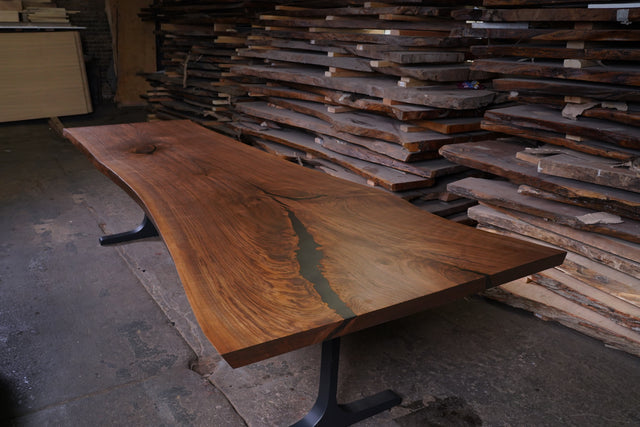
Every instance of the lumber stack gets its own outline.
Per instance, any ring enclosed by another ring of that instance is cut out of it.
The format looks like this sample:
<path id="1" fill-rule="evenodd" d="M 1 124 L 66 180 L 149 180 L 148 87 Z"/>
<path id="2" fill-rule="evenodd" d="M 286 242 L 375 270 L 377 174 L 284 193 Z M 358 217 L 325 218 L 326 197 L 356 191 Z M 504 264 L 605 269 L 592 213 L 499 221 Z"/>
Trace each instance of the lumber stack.
<path id="1" fill-rule="evenodd" d="M 44 0 L 0 0 L 0 23 L 28 23 L 36 25 L 49 24 L 54 24 L 57 26 L 70 26 L 69 13 L 65 8 L 58 7 L 55 2 Z"/>
<path id="2" fill-rule="evenodd" d="M 20 12 L 22 9 L 22 0 L 0 0 L 0 23 L 11 23 L 20 22 Z"/>
<path id="3" fill-rule="evenodd" d="M 326 172 L 351 180 L 377 186 L 414 202 L 425 209 L 443 216 L 464 219 L 469 202 L 446 191 L 446 184 L 469 174 L 464 168 L 441 158 L 437 150 L 444 145 L 485 139 L 489 133 L 479 128 L 483 112 L 500 100 L 488 89 L 491 73 L 472 70 L 468 61 L 470 47 L 479 40 L 450 34 L 452 30 L 466 25 L 451 18 L 453 8 L 474 3 L 469 1 L 389 2 L 383 4 L 354 1 L 346 8 L 343 2 L 324 2 L 320 6 L 301 1 L 298 6 L 286 5 L 276 6 L 273 11 L 261 14 L 244 48 L 237 51 L 239 57 L 255 60 L 253 64 L 236 65 L 230 69 L 234 75 L 255 77 L 259 82 L 242 85 L 254 100 L 235 104 L 234 122 L 243 138 L 268 150 L 305 161 Z"/>
<path id="4" fill-rule="evenodd" d="M 47 24 L 70 25 L 68 14 L 69 13 L 66 9 L 57 6 L 56 2 L 45 0 L 22 0 L 23 9 L 22 14 L 22 21 L 37 24 Z"/>
<path id="5" fill-rule="evenodd" d="M 466 179 L 450 185 L 451 192 L 480 201 L 480 205 L 469 209 L 469 216 L 477 221 L 480 227 L 497 233 L 530 239 L 567 250 L 569 255 L 562 266 L 534 275 L 526 282 L 514 282 L 488 293 L 490 297 L 521 307 L 595 337 L 616 348 L 640 356 L 640 114 L 640 50 L 636 47 L 640 36 L 640 8 L 637 3 L 629 6 L 595 1 L 588 7 L 581 2 L 533 0 L 484 0 L 485 9 L 455 11 L 455 18 L 476 21 L 458 32 L 463 36 L 476 36 L 491 39 L 489 45 L 471 47 L 476 59 L 471 69 L 504 74 L 494 80 L 494 89 L 505 93 L 514 104 L 485 112 L 482 129 L 510 135 L 498 139 L 444 147 L 441 152 L 449 160 L 497 175 L 503 180 Z"/>
<path id="6" fill-rule="evenodd" d="M 239 82 L 253 80 L 240 77 L 232 78 L 229 72 L 232 63 L 245 62 L 236 57 L 236 48 L 246 47 L 246 40 L 251 28 L 252 16 L 267 7 L 256 1 L 212 1 L 186 2 L 175 0 L 164 0 L 142 10 L 140 15 L 143 20 L 154 21 L 158 25 L 157 35 L 161 41 L 162 71 L 146 76 L 153 88 L 146 96 L 152 111 L 150 119 L 190 119 L 207 127 L 229 134 L 234 130 L 228 126 L 231 119 L 231 106 L 237 98 L 241 98 L 247 93 L 239 86 Z"/>

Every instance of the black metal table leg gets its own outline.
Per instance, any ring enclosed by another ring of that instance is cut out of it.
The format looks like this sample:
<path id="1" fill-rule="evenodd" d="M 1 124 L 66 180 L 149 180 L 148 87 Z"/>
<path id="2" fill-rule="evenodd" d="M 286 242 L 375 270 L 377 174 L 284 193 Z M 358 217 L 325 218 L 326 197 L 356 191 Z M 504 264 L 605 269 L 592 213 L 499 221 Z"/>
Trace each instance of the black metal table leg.
<path id="1" fill-rule="evenodd" d="M 159 233 L 153 224 L 146 215 L 145 215 L 141 224 L 135 229 L 125 232 L 103 236 L 99 238 L 100 245 L 104 246 L 146 238 L 159 236 Z"/>
<path id="2" fill-rule="evenodd" d="M 387 390 L 371 396 L 346 404 L 337 404 L 337 390 L 340 344 L 340 337 L 322 343 L 322 348 L 320 382 L 317 400 L 308 414 L 291 427 L 324 426 L 347 426 L 377 414 L 401 403 L 401 397 L 391 390 Z"/>

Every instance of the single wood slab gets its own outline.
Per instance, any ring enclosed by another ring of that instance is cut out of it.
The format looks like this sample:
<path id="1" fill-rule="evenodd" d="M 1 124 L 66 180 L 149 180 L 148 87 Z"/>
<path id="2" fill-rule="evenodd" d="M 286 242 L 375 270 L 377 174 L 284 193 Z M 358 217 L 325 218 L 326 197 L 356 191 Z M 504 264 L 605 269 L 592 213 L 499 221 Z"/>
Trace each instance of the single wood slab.
<path id="1" fill-rule="evenodd" d="M 480 231 L 448 221 L 425 212 L 398 197 L 332 177 L 283 160 L 187 121 L 158 122 L 65 129 L 65 135 L 86 153 L 100 170 L 122 187 L 139 203 L 160 233 L 171 254 L 188 297 L 204 333 L 231 367 L 237 367 L 415 313 L 556 265 L 565 259 L 562 251 Z"/>

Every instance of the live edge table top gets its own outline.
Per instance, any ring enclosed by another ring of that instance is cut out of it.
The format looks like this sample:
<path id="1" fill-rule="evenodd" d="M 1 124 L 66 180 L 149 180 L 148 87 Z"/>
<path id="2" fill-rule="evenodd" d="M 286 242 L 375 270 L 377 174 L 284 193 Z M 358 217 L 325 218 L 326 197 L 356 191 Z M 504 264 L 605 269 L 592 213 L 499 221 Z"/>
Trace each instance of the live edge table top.
<path id="1" fill-rule="evenodd" d="M 231 367 L 238 367 L 430 308 L 562 263 L 564 252 L 459 225 L 423 211 L 400 198 L 372 188 L 350 183 L 278 158 L 187 121 L 158 122 L 65 129 L 65 135 L 91 158 L 95 165 L 135 199 L 155 225 L 170 252 L 191 305 L 205 335 Z"/>

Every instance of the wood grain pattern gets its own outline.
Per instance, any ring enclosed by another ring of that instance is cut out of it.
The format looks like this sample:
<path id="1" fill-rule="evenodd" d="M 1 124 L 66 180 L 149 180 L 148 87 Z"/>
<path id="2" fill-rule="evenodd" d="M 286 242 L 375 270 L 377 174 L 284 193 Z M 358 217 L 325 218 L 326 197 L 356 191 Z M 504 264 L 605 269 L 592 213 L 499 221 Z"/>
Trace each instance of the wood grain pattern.
<path id="1" fill-rule="evenodd" d="M 255 129 L 255 127 L 242 126 L 238 128 L 244 136 L 250 135 L 281 144 L 303 151 L 316 158 L 326 159 L 347 169 L 361 176 L 371 183 L 391 191 L 401 191 L 429 187 L 434 185 L 435 171 L 425 167 L 400 170 L 396 167 L 400 164 L 410 166 L 411 164 L 395 161 L 387 165 L 373 163 L 366 158 L 362 159 L 355 158 L 351 153 L 341 153 L 333 146 L 342 145 L 353 147 L 357 146 L 336 141 L 335 138 L 325 137 L 317 137 L 323 141 L 318 144 L 313 135 L 291 129 Z M 333 144 L 325 142 L 331 139 L 335 140 Z M 365 147 L 359 147 L 364 151 L 368 151 Z"/>
<path id="2" fill-rule="evenodd" d="M 525 44 L 516 44 L 512 45 L 501 45 L 475 46 L 471 47 L 471 51 L 475 57 L 487 57 L 516 56 L 530 58 L 543 58 L 564 59 L 568 58 L 579 59 L 604 60 L 619 61 L 636 61 L 640 59 L 640 49 L 626 48 L 595 48 L 575 49 L 563 47 L 550 47 L 533 44 L 529 45 Z"/>
<path id="3" fill-rule="evenodd" d="M 541 173 L 569 178 L 582 181 L 635 192 L 640 192 L 640 174 L 637 172 L 638 168 L 634 166 L 632 162 L 623 163 L 599 158 L 594 156 L 589 158 L 573 156 L 565 153 L 546 157 L 540 160 L 538 164 L 538 168 Z"/>
<path id="4" fill-rule="evenodd" d="M 535 283 L 526 283 L 522 281 L 515 281 L 498 288 L 492 289 L 488 292 L 487 296 L 510 305 L 534 312 L 539 317 L 543 319 L 552 320 L 600 340 L 604 342 L 609 346 L 639 356 L 640 334 L 615 323 L 610 317 L 595 313 L 587 308 L 560 296 L 542 286 Z"/>
<path id="5" fill-rule="evenodd" d="M 492 235 L 435 217 L 394 196 L 309 170 L 185 121 L 172 121 L 69 129 L 64 132 L 105 173 L 137 200 L 157 227 L 174 260 L 191 305 L 206 336 L 233 368 L 407 315 L 561 263 L 565 253 L 512 239 Z"/>
<path id="6" fill-rule="evenodd" d="M 619 18 L 617 12 L 620 8 L 601 9 L 579 8 L 540 8 L 528 9 L 524 8 L 514 9 L 468 9 L 453 11 L 452 16 L 457 19 L 493 22 L 514 22 L 523 21 L 546 22 L 550 21 L 585 22 L 591 22 L 606 21 L 617 23 Z M 636 21 L 640 16 L 640 9 L 627 8 L 629 20 Z"/>
<path id="7" fill-rule="evenodd" d="M 640 86 L 640 74 L 636 66 L 630 65 L 626 65 L 603 67 L 596 66 L 583 68 L 566 68 L 560 63 L 544 61 L 528 62 L 519 62 L 514 58 L 499 58 L 497 59 L 479 59 L 473 62 L 472 69 L 474 70 L 539 78 L 553 78 L 611 84 L 622 85 Z"/>
<path id="8" fill-rule="evenodd" d="M 579 82 L 575 81 L 543 79 L 509 78 L 493 79 L 493 88 L 500 91 L 517 91 L 525 94 L 542 95 L 552 94 L 566 96 L 579 96 L 592 98 L 604 101 L 631 102 L 640 102 L 640 90 L 634 87 L 619 85 L 614 85 L 609 82 L 605 84 Z"/>
<path id="9" fill-rule="evenodd" d="M 632 149 L 640 149 L 640 130 L 635 127 L 598 119 L 582 118 L 578 121 L 563 117 L 561 113 L 555 109 L 540 105 L 521 105 L 510 107 L 490 110 L 484 115 L 489 121 L 497 122 L 512 123 L 517 126 L 565 133 L 582 137 L 586 139 L 594 139 Z"/>
<path id="10" fill-rule="evenodd" d="M 472 168 L 504 177 L 515 183 L 534 187 L 550 194 L 561 197 L 563 202 L 617 214 L 635 220 L 640 220 L 640 196 L 636 193 L 607 187 L 605 192 L 602 186 L 559 177 L 555 177 L 538 173 L 537 167 L 515 157 L 517 153 L 524 150 L 530 145 L 526 142 L 514 140 L 497 140 L 463 144 L 447 145 L 440 150 L 441 154 L 450 161 Z"/>
<path id="11" fill-rule="evenodd" d="M 495 94 L 487 90 L 461 90 L 454 86 L 434 86 L 418 88 L 406 88 L 398 87 L 396 80 L 384 77 L 334 78 L 325 77 L 324 73 L 310 68 L 274 68 L 263 66 L 233 66 L 230 71 L 237 76 L 251 76 L 265 78 L 278 81 L 296 83 L 367 95 L 380 98 L 386 98 L 401 102 L 440 108 L 447 108 L 460 110 L 481 108 L 491 104 L 494 100 Z"/>
<path id="12" fill-rule="evenodd" d="M 593 233 L 575 230 L 565 226 L 554 224 L 534 216 L 501 208 L 496 208 L 489 206 L 479 205 L 469 208 L 468 213 L 470 218 L 485 226 L 495 227 L 535 239 L 583 256 L 597 262 L 618 270 L 636 279 L 640 279 L 640 264 L 637 260 L 640 252 L 640 245 Z"/>
<path id="13" fill-rule="evenodd" d="M 634 243 L 640 244 L 640 222 L 629 219 L 608 222 L 604 221 L 592 222 L 586 219 L 602 213 L 595 210 L 525 195 L 518 192 L 518 186 L 505 181 L 490 180 L 471 177 L 452 183 L 448 187 L 449 191 L 466 198 L 474 199 L 497 207 L 501 207 L 541 217 L 559 224 L 565 225 L 579 230 L 590 231 L 614 237 Z"/>

